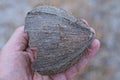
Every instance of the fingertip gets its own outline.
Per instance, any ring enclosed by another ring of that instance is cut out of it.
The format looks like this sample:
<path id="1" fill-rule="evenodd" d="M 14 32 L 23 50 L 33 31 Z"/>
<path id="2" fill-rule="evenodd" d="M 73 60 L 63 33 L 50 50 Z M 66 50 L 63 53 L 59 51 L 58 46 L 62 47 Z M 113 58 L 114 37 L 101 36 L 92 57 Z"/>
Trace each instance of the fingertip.
<path id="1" fill-rule="evenodd" d="M 88 22 L 83 18 L 81 18 L 82 21 L 89 26 Z M 90 29 L 94 34 L 95 32 L 95 31 L 91 26 Z"/>
<path id="2" fill-rule="evenodd" d="M 91 27 L 90 26 L 90 30 L 95 34 L 95 30 Z"/>
<path id="3" fill-rule="evenodd" d="M 29 40 L 27 33 L 24 32 L 24 26 L 20 26 L 22 27 L 18 27 L 13 34 L 4 47 L 13 51 L 18 50 L 25 50 L 28 45 L 28 38 Z"/>
<path id="4" fill-rule="evenodd" d="M 100 41 L 98 39 L 94 39 L 90 46 L 91 49 L 94 49 L 95 47 L 95 49 L 100 47 Z"/>
<path id="5" fill-rule="evenodd" d="M 15 31 L 15 33 L 22 33 L 27 36 L 27 32 L 24 31 L 24 26 L 22 26 L 18 27 Z"/>
<path id="6" fill-rule="evenodd" d="M 24 26 L 21 26 L 19 27 L 14 31 L 17 32 L 24 32 Z"/>
<path id="7" fill-rule="evenodd" d="M 89 26 L 88 22 L 83 18 L 81 18 L 82 21 Z"/>
<path id="8" fill-rule="evenodd" d="M 24 31 L 24 26 L 21 26 L 17 28 L 11 38 L 14 38 L 14 40 L 17 39 L 15 40 L 19 39 L 18 40 L 22 38 L 26 39 L 27 42 L 29 38 L 27 33 L 25 32 Z"/>
<path id="9" fill-rule="evenodd" d="M 98 39 L 94 39 L 93 41 L 87 50 L 86 58 L 87 57 L 89 59 L 93 57 L 97 52 L 99 49 L 100 45 L 100 41 Z"/>

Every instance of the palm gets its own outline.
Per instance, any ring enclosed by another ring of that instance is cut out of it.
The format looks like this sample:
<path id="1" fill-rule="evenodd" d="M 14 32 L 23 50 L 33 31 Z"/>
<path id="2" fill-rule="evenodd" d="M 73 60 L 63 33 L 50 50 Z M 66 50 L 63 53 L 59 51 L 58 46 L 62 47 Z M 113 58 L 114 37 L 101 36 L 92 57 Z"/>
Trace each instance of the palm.
<path id="1" fill-rule="evenodd" d="M 95 55 L 95 54 L 98 50 L 100 45 L 99 41 L 95 39 L 86 51 L 84 56 L 82 56 L 78 62 L 76 64 L 66 71 L 62 73 L 57 74 L 52 76 L 45 76 L 41 75 L 36 72 L 34 72 L 31 68 L 31 64 L 34 60 L 36 50 L 34 49 L 30 49 L 28 46 L 28 36 L 23 30 L 25 29 L 22 27 L 16 30 L 16 31 L 8 42 L 4 47 L 1 52 L 0 57 L 0 80 L 69 80 L 83 68 L 87 63 L 91 57 Z"/>

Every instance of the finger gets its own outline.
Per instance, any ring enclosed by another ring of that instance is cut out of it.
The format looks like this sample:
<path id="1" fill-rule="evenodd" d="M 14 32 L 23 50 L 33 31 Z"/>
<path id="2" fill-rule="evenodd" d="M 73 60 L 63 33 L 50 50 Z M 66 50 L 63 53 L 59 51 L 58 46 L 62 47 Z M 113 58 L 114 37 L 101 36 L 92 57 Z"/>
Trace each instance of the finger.
<path id="1" fill-rule="evenodd" d="M 67 80 L 66 75 L 63 73 L 59 73 L 59 74 L 52 76 L 51 75 L 52 80 Z"/>
<path id="2" fill-rule="evenodd" d="M 68 70 L 67 69 L 65 73 L 67 80 L 71 80 L 69 79 L 73 78 L 73 76 L 74 76 L 78 73 L 77 68 L 75 65 L 76 65 L 76 64 L 70 68 Z"/>
<path id="3" fill-rule="evenodd" d="M 36 48 L 32 48 L 28 47 L 26 50 L 29 57 L 31 61 L 32 62 L 33 62 L 37 54 L 37 49 Z"/>
<path id="4" fill-rule="evenodd" d="M 42 75 L 42 80 L 53 80 L 51 79 L 50 78 L 50 77 L 44 75 L 43 77 Z"/>
<path id="5" fill-rule="evenodd" d="M 82 21 L 89 26 L 88 22 L 84 19 L 82 17 L 81 19 Z"/>
<path id="6" fill-rule="evenodd" d="M 85 67 L 89 60 L 95 55 L 98 50 L 100 46 L 100 43 L 96 38 L 89 47 L 87 52 L 84 57 L 83 55 L 78 62 L 78 63 L 73 66 L 65 72 L 67 80 L 69 80 L 74 76 L 81 70 Z"/>
<path id="7" fill-rule="evenodd" d="M 95 34 L 95 30 L 91 27 L 90 26 L 90 30 Z"/>
<path id="8" fill-rule="evenodd" d="M 38 73 L 36 72 L 34 72 L 33 80 L 43 80 L 42 76 Z"/>
<path id="9" fill-rule="evenodd" d="M 99 50 L 100 44 L 99 40 L 95 39 L 94 40 L 86 51 L 84 55 L 84 56 L 81 57 L 77 64 L 77 70 L 80 71 L 88 62 L 97 52 Z"/>
<path id="10" fill-rule="evenodd" d="M 61 73 L 54 76 L 52 78 L 56 80 L 71 80 L 71 78 L 75 75 L 81 70 L 82 70 L 91 58 L 95 55 L 98 50 L 100 46 L 100 43 L 96 38 L 91 44 L 89 47 L 87 52 L 86 55 L 81 57 L 77 64 L 76 64 L 69 69 L 64 73 Z"/>
<path id="11" fill-rule="evenodd" d="M 88 60 L 82 59 L 80 59 L 77 64 L 73 65 L 72 67 L 65 72 L 67 79 L 67 80 L 71 80 L 71 78 L 73 78 L 77 73 L 78 75 L 79 71 L 83 69 L 88 62 Z M 81 64 L 78 65 L 79 62 Z"/>
<path id="12" fill-rule="evenodd" d="M 86 24 L 89 26 L 88 22 L 84 19 L 82 18 L 81 20 Z M 94 34 L 95 32 L 95 31 L 91 26 L 90 29 Z"/>
<path id="13" fill-rule="evenodd" d="M 28 37 L 27 33 L 24 32 L 24 27 L 20 27 L 17 29 L 16 30 L 12 36 L 6 44 L 4 48 L 6 49 L 7 47 L 7 50 L 14 51 L 20 51 L 18 50 L 22 51 L 20 50 L 25 50 L 28 44 Z"/>
<path id="14" fill-rule="evenodd" d="M 53 80 L 51 77 L 43 75 L 41 75 L 37 72 L 34 72 L 33 80 Z"/>

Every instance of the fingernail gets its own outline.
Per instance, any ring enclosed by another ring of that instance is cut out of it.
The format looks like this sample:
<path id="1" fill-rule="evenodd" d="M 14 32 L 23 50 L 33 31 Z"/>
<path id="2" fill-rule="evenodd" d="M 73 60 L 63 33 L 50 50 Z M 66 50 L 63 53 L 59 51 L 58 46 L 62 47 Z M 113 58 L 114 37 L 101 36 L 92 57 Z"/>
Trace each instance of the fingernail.
<path id="1" fill-rule="evenodd" d="M 82 17 L 82 21 L 89 26 L 88 22 L 84 19 Z"/>
<path id="2" fill-rule="evenodd" d="M 95 30 L 91 27 L 90 26 L 90 30 L 95 34 Z"/>

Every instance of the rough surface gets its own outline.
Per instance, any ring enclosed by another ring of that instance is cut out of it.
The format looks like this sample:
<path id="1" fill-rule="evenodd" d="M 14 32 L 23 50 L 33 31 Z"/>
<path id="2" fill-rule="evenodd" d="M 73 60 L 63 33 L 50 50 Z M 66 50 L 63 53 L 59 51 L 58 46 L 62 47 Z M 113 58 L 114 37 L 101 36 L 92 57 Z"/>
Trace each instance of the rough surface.
<path id="1" fill-rule="evenodd" d="M 51 75 L 59 73 L 64 71 L 77 62 L 77 61 L 82 54 L 83 52 L 89 45 L 92 42 L 93 38 L 93 32 L 91 32 L 87 25 L 80 19 L 79 20 L 73 16 L 69 13 L 61 9 L 51 6 L 40 6 L 36 8 L 29 12 L 28 13 L 26 17 L 25 24 L 25 31 L 28 32 L 29 36 L 29 43 L 30 47 L 37 47 L 37 56 L 33 64 L 32 65 L 33 70 L 34 70 L 44 75 Z"/>

